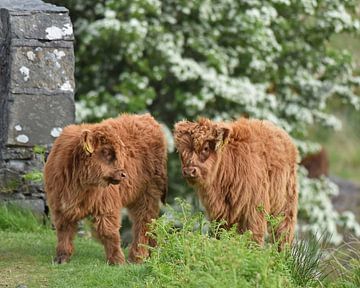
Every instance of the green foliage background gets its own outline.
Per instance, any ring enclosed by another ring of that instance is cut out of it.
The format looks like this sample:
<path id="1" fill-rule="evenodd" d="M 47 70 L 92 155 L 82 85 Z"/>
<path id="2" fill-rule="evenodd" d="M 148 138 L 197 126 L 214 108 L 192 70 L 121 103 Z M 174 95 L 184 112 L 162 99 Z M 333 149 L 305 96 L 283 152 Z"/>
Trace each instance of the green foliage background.
<path id="1" fill-rule="evenodd" d="M 268 0 L 264 1 L 252 0 L 197 0 L 193 1 L 177 0 L 137 0 L 133 1 L 117 0 L 100 1 L 92 0 L 77 1 L 65 0 L 53 0 L 54 3 L 68 7 L 73 21 L 76 41 L 77 116 L 79 121 L 95 121 L 124 112 L 139 113 L 149 111 L 164 124 L 171 145 L 172 141 L 170 132 L 175 122 L 184 118 L 193 119 L 200 115 L 220 120 L 231 119 L 244 115 L 270 120 L 287 130 L 294 138 L 302 155 L 318 149 L 318 145 L 307 141 L 309 127 L 316 125 L 340 129 L 340 123 L 335 115 L 327 112 L 327 103 L 333 96 L 359 109 L 359 97 L 354 94 L 354 88 L 360 85 L 360 78 L 354 75 L 351 55 L 347 51 L 333 48 L 329 44 L 329 38 L 342 33 L 353 33 L 358 35 L 360 25 L 355 16 L 356 0 Z M 360 236 L 360 227 L 351 217 L 334 212 L 329 198 L 337 192 L 337 188 L 328 179 L 310 180 L 306 178 L 306 173 L 300 170 L 300 214 L 303 230 L 315 233 L 320 230 L 326 230 L 334 235 L 333 242 L 342 240 L 336 229 L 339 225 L 344 226 Z M 169 177 L 170 197 L 181 195 L 194 199 L 193 194 L 186 186 L 180 175 L 179 162 L 170 145 Z"/>

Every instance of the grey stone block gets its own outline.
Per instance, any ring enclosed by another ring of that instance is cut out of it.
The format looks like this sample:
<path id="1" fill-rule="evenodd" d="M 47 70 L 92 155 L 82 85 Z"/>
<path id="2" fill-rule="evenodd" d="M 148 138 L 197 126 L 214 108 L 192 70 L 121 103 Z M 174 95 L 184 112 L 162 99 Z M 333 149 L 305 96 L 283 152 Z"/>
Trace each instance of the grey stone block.
<path id="1" fill-rule="evenodd" d="M 45 208 L 43 184 L 23 176 L 32 171 L 42 171 L 44 162 L 44 155 L 33 154 L 33 145 L 44 145 L 48 149 L 53 141 L 60 133 L 62 127 L 74 122 L 75 109 L 74 102 L 74 72 L 73 33 L 67 8 L 47 4 L 39 0 L 0 0 L 0 200 L 16 200 L 21 206 L 31 208 L 43 213 Z"/>
<path id="2" fill-rule="evenodd" d="M 2 168 L 0 171 L 0 194 L 7 195 L 11 194 L 15 191 L 21 186 L 22 182 L 22 177 L 17 172 L 7 168 Z"/>
<path id="3" fill-rule="evenodd" d="M 32 159 L 33 155 L 33 150 L 32 148 L 18 147 L 4 147 L 1 152 L 2 156 L 1 154 L 3 160 L 8 160 L 12 159 L 19 160 L 28 160 Z"/>
<path id="4" fill-rule="evenodd" d="M 5 10 L 0 8 L 0 41 L 3 42 L 7 39 L 9 34 L 10 34 L 9 15 L 8 11 Z"/>
<path id="5" fill-rule="evenodd" d="M 6 34 L 7 28 L 7 24 L 2 22 L 3 19 L 1 17 L 2 15 L 0 10 L 0 145 L 4 142 L 4 138 L 6 133 L 7 111 L 6 106 L 7 108 L 7 97 L 9 80 L 9 71 L 8 67 L 9 57 L 8 58 L 9 52 L 9 48 L 7 44 L 3 41 L 2 37 Z M 0 162 L 1 160 L 1 154 L 0 156 Z"/>
<path id="6" fill-rule="evenodd" d="M 32 198 L 39 198 L 43 199 L 44 197 L 44 193 L 43 184 L 41 183 L 33 183 L 30 185 L 26 186 L 26 193 L 23 194 L 26 194 L 31 195 Z"/>
<path id="7" fill-rule="evenodd" d="M 11 50 L 11 60 L 10 91 L 14 93 L 22 93 L 26 92 L 39 93 L 43 91 L 59 93 L 69 92 L 73 93 L 75 84 L 74 83 L 74 56 L 72 48 L 28 47 L 13 47 Z"/>
<path id="8" fill-rule="evenodd" d="M 35 39 L 20 39 L 14 38 L 10 40 L 10 45 L 13 49 L 13 47 L 35 47 L 35 48 L 39 47 L 44 48 L 42 47 L 49 48 L 66 48 L 73 49 L 73 45 L 71 41 L 42 41 Z"/>
<path id="9" fill-rule="evenodd" d="M 0 9 L 4 9 L 12 11 L 30 11 L 37 12 L 35 11 L 52 12 L 67 12 L 68 10 L 64 7 L 56 6 L 52 4 L 46 3 L 40 0 L 1 0 L 0 3 Z"/>
<path id="10" fill-rule="evenodd" d="M 44 214 L 45 210 L 45 201 L 42 199 L 17 199 L 15 200 L 9 200 L 8 203 L 15 205 L 19 207 L 31 210 L 39 214 Z"/>
<path id="11" fill-rule="evenodd" d="M 44 198 L 44 194 L 43 183 L 32 179 L 27 177 L 28 173 L 41 172 L 43 168 L 43 162 L 35 159 L 30 161 L 16 160 L 12 160 L 8 161 L 2 169 L 0 169 L 0 201 L 5 195 L 7 199 L 19 198 L 18 196 L 19 194 L 29 196 L 32 198 Z"/>
<path id="12" fill-rule="evenodd" d="M 52 143 L 59 134 L 61 128 L 74 122 L 74 106 L 72 94 L 60 94 L 51 96 L 41 95 L 13 95 L 14 101 L 8 106 L 9 114 L 8 132 L 6 145 L 17 145 L 26 146 L 43 145 Z"/>
<path id="13" fill-rule="evenodd" d="M 11 199 L 18 200 L 23 200 L 27 198 L 21 193 L 15 193 L 13 194 L 12 195 Z"/>
<path id="14" fill-rule="evenodd" d="M 12 12 L 10 14 L 11 31 L 10 31 L 12 38 L 29 39 L 39 39 L 48 41 L 55 40 L 73 40 L 73 30 L 71 22 L 69 16 L 65 13 L 36 13 L 27 11 L 27 12 L 16 13 Z"/>
<path id="15" fill-rule="evenodd" d="M 20 172 L 24 171 L 25 167 L 25 162 L 20 160 L 10 160 L 7 164 L 8 167 L 14 171 Z"/>

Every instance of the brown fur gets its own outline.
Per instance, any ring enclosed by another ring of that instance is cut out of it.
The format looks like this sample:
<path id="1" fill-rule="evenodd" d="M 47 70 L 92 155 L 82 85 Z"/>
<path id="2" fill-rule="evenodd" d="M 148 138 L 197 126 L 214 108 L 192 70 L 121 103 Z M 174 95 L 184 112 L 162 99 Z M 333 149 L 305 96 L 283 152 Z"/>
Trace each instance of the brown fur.
<path id="1" fill-rule="evenodd" d="M 300 164 L 304 166 L 307 169 L 309 178 L 319 178 L 322 176 L 328 176 L 329 174 L 329 162 L 328 155 L 325 149 L 323 147 L 319 152 L 311 154 L 306 155 L 302 160 Z"/>
<path id="2" fill-rule="evenodd" d="M 243 118 L 231 123 L 216 123 L 203 118 L 195 122 L 182 121 L 176 124 L 174 133 L 176 146 L 179 152 L 182 163 L 183 173 L 190 184 L 194 185 L 210 219 L 215 220 L 225 220 L 228 227 L 237 224 L 239 231 L 251 230 L 255 241 L 263 243 L 267 227 L 265 215 L 282 216 L 283 220 L 275 230 L 275 235 L 280 244 L 281 249 L 285 243 L 292 243 L 297 215 L 297 162 L 298 152 L 287 133 L 269 122 Z"/>
<path id="3" fill-rule="evenodd" d="M 59 138 L 55 141 L 44 170 L 46 194 L 52 217 L 57 233 L 58 241 L 55 262 L 62 263 L 68 261 L 73 251 L 73 239 L 76 232 L 77 222 L 84 217 L 91 215 L 98 238 L 104 245 L 108 264 L 120 264 L 125 262 L 123 253 L 120 248 L 120 209 L 126 206 L 133 224 L 133 242 L 130 249 L 129 259 L 133 262 L 139 262 L 148 255 L 148 250 L 142 245 L 153 244 L 146 234 L 150 221 L 158 216 L 160 198 L 163 202 L 167 191 L 167 182 L 166 163 L 167 155 L 165 139 L 160 126 L 150 115 L 129 115 L 125 114 L 115 119 L 109 119 L 97 124 L 70 125 L 65 128 Z"/>

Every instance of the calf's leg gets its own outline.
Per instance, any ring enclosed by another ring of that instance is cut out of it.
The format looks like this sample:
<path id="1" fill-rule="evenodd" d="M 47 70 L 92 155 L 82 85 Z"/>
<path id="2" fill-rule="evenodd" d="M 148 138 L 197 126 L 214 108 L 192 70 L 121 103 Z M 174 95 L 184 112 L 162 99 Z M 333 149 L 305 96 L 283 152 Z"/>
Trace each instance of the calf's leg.
<path id="1" fill-rule="evenodd" d="M 121 264 L 125 263 L 125 258 L 120 246 L 121 241 L 119 232 L 120 226 L 120 215 L 118 211 L 110 215 L 106 215 L 94 216 L 93 223 L 94 221 L 94 227 L 97 233 L 97 236 L 104 246 L 105 250 L 106 256 L 107 261 L 110 265 Z"/>
<path id="2" fill-rule="evenodd" d="M 55 218 L 54 224 L 56 229 L 57 235 L 57 242 L 56 255 L 54 259 L 54 262 L 60 264 L 68 262 L 74 250 L 73 241 L 77 228 L 77 222 L 59 221 L 60 220 Z"/>
<path id="3" fill-rule="evenodd" d="M 247 215 L 245 223 L 242 223 L 242 227 L 246 226 L 246 228 L 242 230 L 250 230 L 252 233 L 252 239 L 260 245 L 264 245 L 264 240 L 267 227 L 265 216 L 263 211 L 260 211 L 256 208 L 255 208 Z"/>
<path id="4" fill-rule="evenodd" d="M 287 185 L 287 192 L 286 201 L 285 205 L 282 210 L 284 215 L 284 219 L 283 220 L 276 229 L 275 233 L 275 237 L 278 243 L 280 252 L 287 245 L 291 245 L 294 238 L 295 228 L 297 217 L 298 196 L 296 178 L 296 172 L 293 172 L 289 181 Z"/>
<path id="5" fill-rule="evenodd" d="M 160 199 L 156 198 L 152 198 L 148 195 L 144 195 L 144 197 L 133 206 L 129 207 L 129 216 L 133 223 L 132 228 L 133 239 L 130 250 L 129 257 L 129 261 L 135 263 L 141 263 L 143 259 L 149 256 L 147 245 L 153 246 L 157 245 L 156 244 L 155 240 L 151 238 L 146 234 L 149 230 L 149 225 L 153 219 L 157 218 L 159 213 L 159 203 Z"/>

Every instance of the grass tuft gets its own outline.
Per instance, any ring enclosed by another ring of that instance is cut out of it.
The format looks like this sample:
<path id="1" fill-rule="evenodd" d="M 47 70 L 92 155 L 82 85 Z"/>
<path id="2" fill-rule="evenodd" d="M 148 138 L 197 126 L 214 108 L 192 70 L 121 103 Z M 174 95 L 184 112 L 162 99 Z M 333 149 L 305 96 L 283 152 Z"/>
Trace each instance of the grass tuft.
<path id="1" fill-rule="evenodd" d="M 0 204 L 0 230 L 4 231 L 19 232 L 39 232 L 44 230 L 45 228 L 39 216 L 35 215 L 31 210 L 20 208 L 14 205 L 7 203 L 3 203 L 5 204 Z"/>
<path id="2" fill-rule="evenodd" d="M 325 271 L 327 267 L 325 259 L 326 259 L 326 251 L 323 247 L 324 243 L 329 243 L 331 236 L 328 234 L 324 233 L 319 237 L 310 234 L 306 239 L 296 240 L 291 250 L 289 260 L 289 267 L 293 278 L 298 286 L 307 287 L 316 286 L 316 283 L 320 283 L 324 281 L 327 275 Z"/>
<path id="3" fill-rule="evenodd" d="M 334 287 L 351 288 L 360 287 L 360 239 L 356 238 L 352 238 L 349 242 L 347 242 L 336 248 L 332 250 L 330 261 L 333 268 L 334 272 L 332 276 L 332 280 L 337 280 L 330 283 L 329 287 Z"/>

